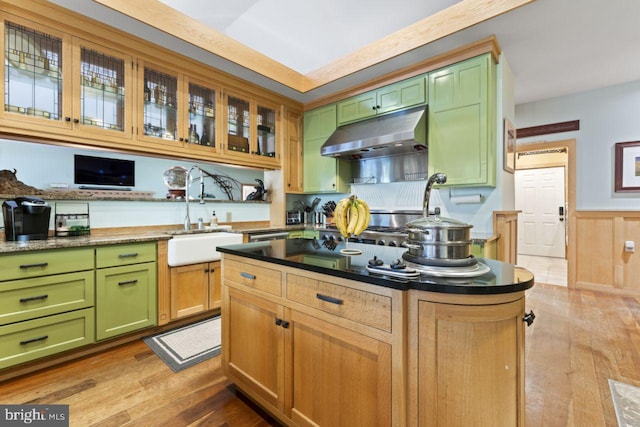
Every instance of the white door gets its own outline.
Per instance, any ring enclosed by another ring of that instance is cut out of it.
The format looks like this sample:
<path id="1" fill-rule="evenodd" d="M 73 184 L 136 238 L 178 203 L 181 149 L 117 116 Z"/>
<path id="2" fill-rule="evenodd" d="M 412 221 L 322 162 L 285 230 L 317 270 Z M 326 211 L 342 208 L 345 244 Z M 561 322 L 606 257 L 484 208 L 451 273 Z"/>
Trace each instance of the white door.
<path id="1" fill-rule="evenodd" d="M 564 167 L 555 167 L 537 169 L 519 170 L 515 171 L 515 208 L 520 211 L 518 222 L 518 254 L 565 258 L 566 231 L 565 180 L 565 172 Z"/>

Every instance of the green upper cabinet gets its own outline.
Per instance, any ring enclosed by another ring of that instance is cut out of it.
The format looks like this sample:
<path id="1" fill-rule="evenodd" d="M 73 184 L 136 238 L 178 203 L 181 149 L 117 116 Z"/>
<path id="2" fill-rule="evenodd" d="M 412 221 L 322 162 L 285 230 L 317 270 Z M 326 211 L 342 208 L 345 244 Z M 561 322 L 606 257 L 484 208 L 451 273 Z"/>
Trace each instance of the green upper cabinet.
<path id="1" fill-rule="evenodd" d="M 322 146 L 337 127 L 336 118 L 336 104 L 328 105 L 304 113 L 303 138 L 303 192 L 308 193 L 333 192 L 343 193 L 348 191 L 351 178 L 351 166 L 348 162 L 329 157 L 321 156 L 320 151 Z"/>
<path id="2" fill-rule="evenodd" d="M 421 76 L 403 81 L 369 92 L 343 100 L 337 104 L 337 109 L 338 125 L 367 118 L 375 115 L 389 112 L 425 103 L 427 98 L 425 81 L 425 77 Z"/>
<path id="3" fill-rule="evenodd" d="M 324 138 L 325 140 L 334 132 L 337 127 L 336 120 L 336 104 L 321 107 L 304 113 L 303 133 L 304 139 L 315 139 Z"/>
<path id="4" fill-rule="evenodd" d="M 377 114 L 376 111 L 377 99 L 375 91 L 371 92 L 368 92 L 337 103 L 338 113 L 338 125 L 371 117 Z"/>
<path id="5" fill-rule="evenodd" d="M 447 174 L 447 186 L 495 186 L 496 182 L 496 123 L 496 78 L 495 65 L 490 54 L 485 54 L 430 73 L 428 86 L 429 112 L 428 132 L 429 150 L 428 171 L 433 172 L 442 172 Z"/>

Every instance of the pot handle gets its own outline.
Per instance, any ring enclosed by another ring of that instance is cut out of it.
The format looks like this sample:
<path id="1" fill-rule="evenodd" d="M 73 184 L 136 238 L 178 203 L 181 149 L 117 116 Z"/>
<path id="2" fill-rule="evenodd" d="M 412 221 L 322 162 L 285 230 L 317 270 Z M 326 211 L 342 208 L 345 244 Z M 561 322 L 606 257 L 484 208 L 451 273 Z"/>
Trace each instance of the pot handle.
<path id="1" fill-rule="evenodd" d="M 409 228 L 406 230 L 410 233 L 424 233 L 428 234 L 429 232 L 429 230 L 426 230 L 414 228 Z"/>
<path id="2" fill-rule="evenodd" d="M 411 249 L 422 250 L 423 248 L 423 246 L 422 245 L 409 243 L 407 240 L 405 240 L 401 242 L 400 246 L 405 247 Z"/>

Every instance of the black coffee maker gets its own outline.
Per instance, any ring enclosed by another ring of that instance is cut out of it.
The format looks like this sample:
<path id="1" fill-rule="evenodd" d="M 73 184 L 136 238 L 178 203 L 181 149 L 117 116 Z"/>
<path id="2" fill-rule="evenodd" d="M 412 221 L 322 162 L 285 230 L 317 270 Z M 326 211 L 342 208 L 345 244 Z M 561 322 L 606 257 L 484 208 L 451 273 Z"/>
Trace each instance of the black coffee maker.
<path id="1" fill-rule="evenodd" d="M 15 241 L 46 240 L 48 236 L 49 223 L 50 219 L 51 209 L 50 205 L 41 199 L 33 197 L 18 197 L 14 199 L 4 201 L 2 205 L 5 231 L 5 237 L 7 241 Z"/>

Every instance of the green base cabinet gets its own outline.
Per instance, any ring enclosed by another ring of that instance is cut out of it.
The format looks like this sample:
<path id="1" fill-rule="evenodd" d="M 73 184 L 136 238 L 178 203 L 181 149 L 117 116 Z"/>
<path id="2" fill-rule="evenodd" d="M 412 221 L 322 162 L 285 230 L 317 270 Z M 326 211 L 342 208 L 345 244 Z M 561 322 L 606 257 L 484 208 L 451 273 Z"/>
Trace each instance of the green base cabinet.
<path id="1" fill-rule="evenodd" d="M 96 342 L 95 341 L 95 320 L 94 309 L 95 301 L 94 250 L 89 248 L 66 249 L 19 252 L 0 255 L 0 369 L 23 363 Z"/>
<path id="2" fill-rule="evenodd" d="M 428 169 L 431 173 L 442 172 L 447 174 L 446 186 L 496 186 L 496 76 L 495 65 L 490 54 L 485 54 L 430 73 L 428 93 L 429 103 L 428 139 L 429 151 Z"/>
<path id="3" fill-rule="evenodd" d="M 349 162 L 329 157 L 321 156 L 320 151 L 322 146 L 337 127 L 336 118 L 336 104 L 318 108 L 304 113 L 303 142 L 303 193 L 345 193 L 349 191 L 351 176 L 351 166 Z"/>
<path id="4" fill-rule="evenodd" d="M 157 325 L 157 242 L 140 243 L 112 245 L 95 248 L 77 248 L 19 252 L 0 255 L 0 369 L 5 368 L 94 343 L 98 340 Z"/>
<path id="5" fill-rule="evenodd" d="M 0 255 L 0 281 L 16 279 L 25 279 L 35 277 L 39 277 L 75 271 L 90 270 L 94 270 L 94 251 L 89 248 L 83 248 L 79 249 L 59 249 L 53 250 L 21 252 Z"/>
<path id="6" fill-rule="evenodd" d="M 26 362 L 89 344 L 94 343 L 94 308 L 78 310 L 11 324 L 0 326 L 0 369 Z"/>
<path id="7" fill-rule="evenodd" d="M 104 267 L 96 269 L 96 339 L 101 340 L 156 325 L 157 321 L 157 264 L 155 260 L 155 243 L 120 245 L 101 248 L 96 249 L 96 265 Z M 153 254 L 153 262 L 140 262 L 148 259 L 149 254 Z"/>
<path id="8" fill-rule="evenodd" d="M 0 285 L 0 324 L 7 324 L 84 308 L 93 307 L 95 299 L 94 270 L 86 271 L 3 282 Z"/>

